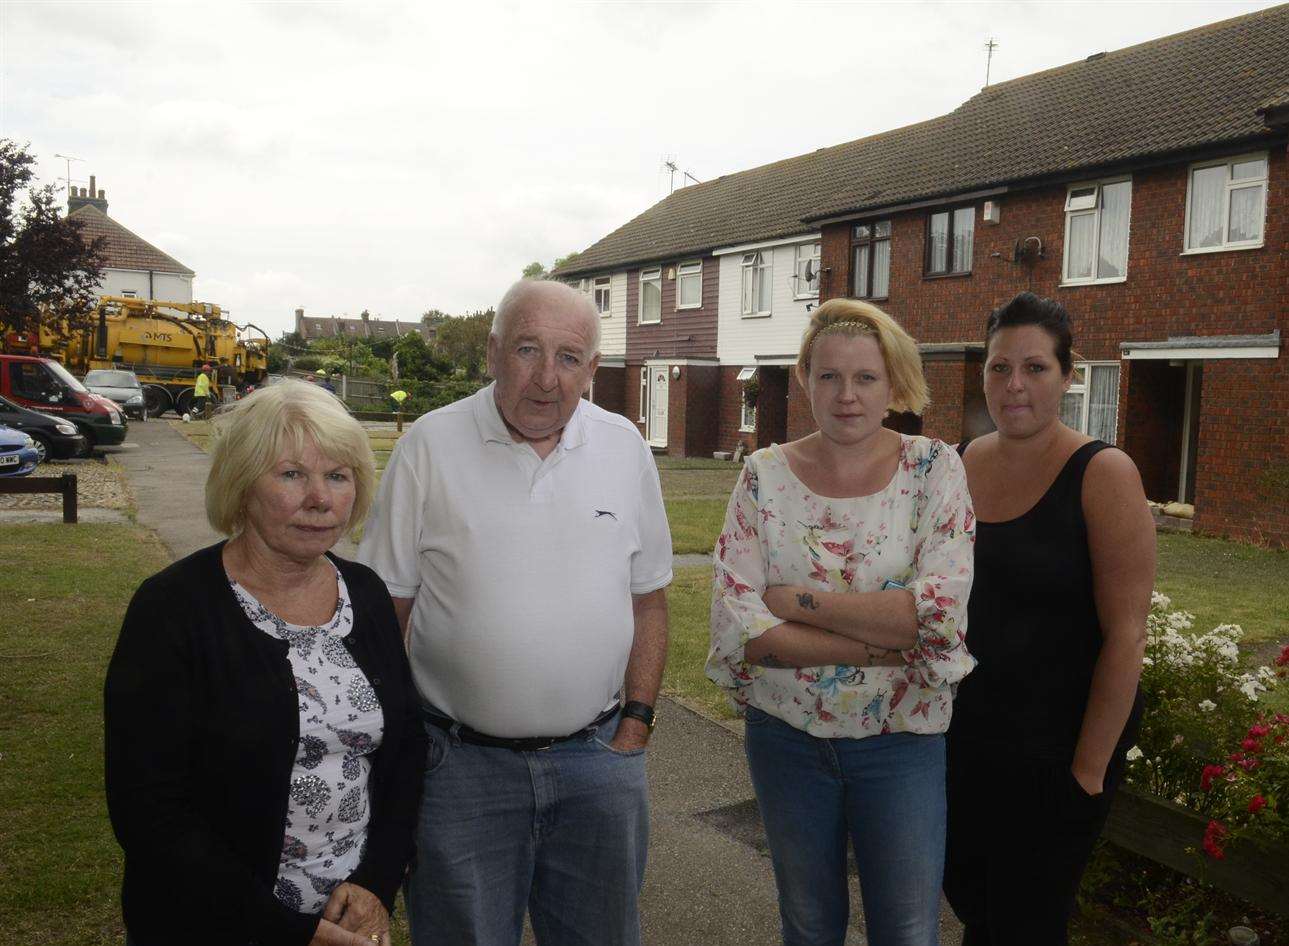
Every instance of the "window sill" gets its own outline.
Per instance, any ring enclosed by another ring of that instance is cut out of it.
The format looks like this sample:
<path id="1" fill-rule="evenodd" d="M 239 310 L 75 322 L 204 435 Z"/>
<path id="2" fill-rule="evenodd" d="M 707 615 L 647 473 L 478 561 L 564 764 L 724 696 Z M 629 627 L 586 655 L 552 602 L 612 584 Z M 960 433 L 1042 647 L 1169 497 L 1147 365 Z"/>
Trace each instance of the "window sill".
<path id="1" fill-rule="evenodd" d="M 816 293 L 800 294 L 794 294 L 793 299 L 797 301 L 817 300 L 819 297 L 819 293 L 815 292 Z"/>
<path id="2" fill-rule="evenodd" d="M 1213 247 L 1207 247 L 1188 249 L 1183 250 L 1179 255 L 1184 256 L 1228 252 L 1235 252 L 1245 250 L 1263 249 L 1265 245 L 1265 240 L 1254 243 L 1231 244 Z"/>
<path id="3" fill-rule="evenodd" d="M 745 427 L 741 426 L 739 429 L 739 434 L 750 433 L 755 433 L 756 431 L 755 427 Z"/>
<path id="4" fill-rule="evenodd" d="M 662 320 L 661 318 L 654 320 L 646 320 L 640 319 L 637 324 L 640 326 L 655 325 L 661 324 Z"/>
<path id="5" fill-rule="evenodd" d="M 886 302 L 889 301 L 889 296 L 874 297 L 868 296 L 861 296 L 851 295 L 848 298 L 863 302 L 872 303 Z"/>
<path id="6" fill-rule="evenodd" d="M 602 312 L 599 316 L 603 319 L 611 318 L 612 314 L 611 312 Z"/>
<path id="7" fill-rule="evenodd" d="M 970 277 L 973 271 L 964 271 L 962 272 L 936 273 L 925 273 L 921 276 L 923 280 L 933 280 L 957 278 Z"/>
<path id="8" fill-rule="evenodd" d="M 760 312 L 762 313 L 742 314 L 741 318 L 746 320 L 768 318 L 773 314 L 770 312 Z"/>
<path id="9" fill-rule="evenodd" d="M 1081 280 L 1063 281 L 1058 284 L 1058 288 L 1074 288 L 1087 286 L 1126 283 L 1127 276 L 1119 277 L 1096 279 Z"/>
<path id="10" fill-rule="evenodd" d="M 691 305 L 677 306 L 675 311 L 687 311 L 700 309 L 703 307 L 701 303 L 695 305 Z"/>

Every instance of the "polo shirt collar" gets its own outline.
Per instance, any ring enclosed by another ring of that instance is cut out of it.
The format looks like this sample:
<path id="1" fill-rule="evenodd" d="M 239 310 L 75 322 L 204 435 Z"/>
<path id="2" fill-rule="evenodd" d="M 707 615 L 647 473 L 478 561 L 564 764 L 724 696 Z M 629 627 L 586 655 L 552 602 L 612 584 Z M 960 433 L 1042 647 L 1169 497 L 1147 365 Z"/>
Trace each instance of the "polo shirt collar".
<path id="1" fill-rule="evenodd" d="M 474 395 L 473 414 L 481 440 L 485 443 L 499 443 L 510 445 L 517 443 L 506 426 L 495 400 L 495 381 Z M 580 399 L 577 407 L 563 430 L 559 446 L 565 449 L 572 449 L 586 443 L 586 404 L 584 399 Z"/>

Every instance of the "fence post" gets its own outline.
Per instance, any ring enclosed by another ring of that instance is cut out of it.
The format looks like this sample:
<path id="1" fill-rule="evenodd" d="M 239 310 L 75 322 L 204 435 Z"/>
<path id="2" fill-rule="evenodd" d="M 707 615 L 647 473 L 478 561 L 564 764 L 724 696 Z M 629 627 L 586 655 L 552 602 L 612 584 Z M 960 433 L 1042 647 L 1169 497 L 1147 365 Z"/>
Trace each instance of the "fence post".
<path id="1" fill-rule="evenodd" d="M 68 524 L 76 524 L 78 520 L 77 493 L 77 475 L 64 473 L 61 477 L 61 489 L 63 504 L 63 523 Z"/>

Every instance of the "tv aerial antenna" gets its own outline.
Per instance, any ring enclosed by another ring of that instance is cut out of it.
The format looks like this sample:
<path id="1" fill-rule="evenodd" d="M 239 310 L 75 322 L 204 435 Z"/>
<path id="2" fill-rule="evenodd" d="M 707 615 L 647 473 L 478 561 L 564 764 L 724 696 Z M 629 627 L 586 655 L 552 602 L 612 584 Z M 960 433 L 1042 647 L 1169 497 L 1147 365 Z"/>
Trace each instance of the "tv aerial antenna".
<path id="1" fill-rule="evenodd" d="M 990 81 L 991 67 L 994 50 L 998 48 L 999 44 L 995 41 L 993 37 L 990 37 L 984 46 L 987 53 L 987 62 L 985 87 L 989 87 Z"/>

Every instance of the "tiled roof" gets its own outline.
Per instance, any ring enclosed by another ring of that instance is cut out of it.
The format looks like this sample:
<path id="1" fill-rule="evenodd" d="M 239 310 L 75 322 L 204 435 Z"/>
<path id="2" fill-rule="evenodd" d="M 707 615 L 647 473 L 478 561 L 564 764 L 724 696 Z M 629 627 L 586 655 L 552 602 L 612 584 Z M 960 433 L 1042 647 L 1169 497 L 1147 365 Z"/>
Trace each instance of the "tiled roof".
<path id="1" fill-rule="evenodd" d="M 810 231 L 810 221 L 1103 167 L 1126 164 L 1200 148 L 1278 136 L 1258 110 L 1289 97 L 1289 3 L 991 86 L 945 116 L 681 189 L 587 249 L 558 273 L 566 276 Z"/>
<path id="2" fill-rule="evenodd" d="M 396 319 L 392 320 L 330 317 L 311 317 L 303 316 L 300 320 L 300 332 L 305 339 L 344 336 L 350 336 L 358 338 L 375 338 L 400 337 L 410 332 L 416 332 L 428 341 L 433 338 L 434 330 L 420 322 L 402 322 Z"/>
<path id="3" fill-rule="evenodd" d="M 105 268 L 160 272 L 192 276 L 194 271 L 132 232 L 93 206 L 85 205 L 70 213 L 67 219 L 81 222 L 81 236 L 87 243 L 98 237 L 103 237 L 102 252 Z"/>

